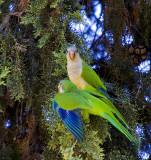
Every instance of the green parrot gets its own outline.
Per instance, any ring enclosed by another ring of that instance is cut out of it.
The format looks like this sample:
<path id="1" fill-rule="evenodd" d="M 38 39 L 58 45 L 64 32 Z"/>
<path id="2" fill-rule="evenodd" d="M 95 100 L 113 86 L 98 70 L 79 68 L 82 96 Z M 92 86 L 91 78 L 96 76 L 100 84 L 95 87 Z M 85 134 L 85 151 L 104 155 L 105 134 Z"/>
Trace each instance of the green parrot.
<path id="1" fill-rule="evenodd" d="M 100 99 L 90 94 L 89 93 L 88 91 L 84 90 L 79 90 L 76 86 L 75 84 L 68 80 L 61 80 L 58 86 L 59 93 L 54 97 L 53 104 L 53 109 L 57 111 L 63 122 L 72 135 L 80 142 L 80 141 L 84 140 L 85 137 L 83 125 L 81 114 L 80 112 L 86 111 L 90 114 L 97 115 L 102 117 L 106 119 L 114 126 L 126 136 L 129 140 L 133 142 L 138 143 L 137 141 L 128 131 L 115 117 L 106 103 Z"/>
<path id="2" fill-rule="evenodd" d="M 75 93 L 71 91 L 77 90 L 77 87 L 72 83 L 73 84 L 67 83 L 69 82 L 65 80 L 60 82 L 58 86 L 58 91 L 59 93 L 54 97 L 53 104 L 53 108 L 56 112 L 57 111 L 63 122 L 72 135 L 76 138 L 78 142 L 83 141 L 85 138 L 85 136 L 83 124 L 81 113 L 82 110 L 93 109 L 91 106 L 84 97 L 82 97 L 76 93 Z"/>
<path id="3" fill-rule="evenodd" d="M 76 85 L 78 89 L 81 89 L 91 91 L 91 94 L 98 96 L 100 96 L 103 101 L 110 107 L 110 110 L 118 116 L 128 128 L 130 128 L 123 117 L 116 108 L 110 100 L 109 101 L 110 97 L 107 92 L 106 88 L 103 83 L 98 76 L 94 70 L 81 58 L 76 47 L 74 46 L 72 46 L 67 49 L 67 70 L 69 79 Z M 87 115 L 87 120 L 85 120 L 85 122 L 89 122 L 89 116 L 87 112 L 84 113 L 86 118 Z"/>

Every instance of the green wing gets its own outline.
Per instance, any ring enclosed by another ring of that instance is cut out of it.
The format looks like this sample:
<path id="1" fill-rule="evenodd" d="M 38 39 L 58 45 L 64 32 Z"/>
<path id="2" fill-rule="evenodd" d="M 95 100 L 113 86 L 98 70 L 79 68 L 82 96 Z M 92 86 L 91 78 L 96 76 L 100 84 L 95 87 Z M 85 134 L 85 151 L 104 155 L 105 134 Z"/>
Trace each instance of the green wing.
<path id="1" fill-rule="evenodd" d="M 106 88 L 103 83 L 98 76 L 94 70 L 83 60 L 82 61 L 82 72 L 81 76 L 87 83 L 96 88 L 99 87 L 100 87 L 106 90 Z"/>
<path id="2" fill-rule="evenodd" d="M 102 95 L 100 97 L 100 94 L 95 93 L 91 91 L 92 92 L 86 91 L 81 91 L 80 95 L 81 93 L 84 97 L 84 92 L 86 96 L 87 95 L 87 97 L 91 97 L 88 95 L 90 94 L 92 99 L 93 95 L 96 99 L 97 98 L 107 104 L 108 107 L 110 111 L 111 111 L 117 115 L 119 119 L 123 121 L 123 123 L 128 127 L 126 128 L 130 128 L 128 124 L 127 124 L 125 119 L 124 118 L 117 109 L 111 101 L 106 97 Z M 86 97 L 84 98 L 88 99 Z"/>
<path id="3" fill-rule="evenodd" d="M 126 128 L 130 128 L 128 124 L 127 124 L 125 119 L 124 118 L 117 109 L 112 103 L 109 99 L 106 99 L 108 98 L 102 95 L 101 97 L 99 94 L 92 92 L 91 92 L 84 90 L 74 90 L 76 91 L 72 91 L 82 96 L 87 100 L 92 99 L 90 100 L 95 101 L 96 97 L 100 102 L 100 100 L 104 102 L 105 104 L 106 102 L 106 107 L 108 107 L 108 109 L 117 115 L 119 119 L 123 121 L 123 123 L 128 127 Z M 101 104 L 100 107 L 102 108 Z"/>
<path id="4" fill-rule="evenodd" d="M 54 99 L 60 107 L 66 110 L 80 109 L 84 110 L 82 109 L 93 109 L 86 99 L 85 98 L 81 96 L 76 93 L 69 92 L 71 93 L 58 93 L 55 97 Z"/>

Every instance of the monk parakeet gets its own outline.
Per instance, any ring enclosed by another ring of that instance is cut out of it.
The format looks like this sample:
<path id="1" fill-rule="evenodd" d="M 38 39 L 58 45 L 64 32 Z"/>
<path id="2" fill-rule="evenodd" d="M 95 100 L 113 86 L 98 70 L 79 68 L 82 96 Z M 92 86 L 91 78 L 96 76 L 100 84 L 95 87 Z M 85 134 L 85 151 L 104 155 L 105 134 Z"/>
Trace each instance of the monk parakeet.
<path id="1" fill-rule="evenodd" d="M 74 46 L 72 46 L 67 49 L 67 66 L 68 76 L 71 81 L 76 85 L 78 89 L 82 89 L 86 90 L 91 91 L 96 94 L 101 96 L 101 99 L 109 106 L 111 111 L 117 115 L 125 124 L 129 129 L 129 127 L 126 123 L 125 119 L 123 117 L 116 108 L 113 104 L 108 98 L 110 98 L 107 92 L 106 88 L 103 83 L 98 76 L 94 70 L 81 58 L 76 47 Z M 85 114 L 87 114 L 86 112 Z"/>
<path id="2" fill-rule="evenodd" d="M 68 85 L 68 81 L 60 81 L 58 88 L 59 93 L 54 97 L 53 105 L 53 109 L 57 111 L 63 122 L 72 135 L 76 138 L 78 142 L 83 141 L 85 137 L 84 131 L 82 118 L 81 113 L 82 110 L 92 109 L 91 105 L 88 102 L 84 97 L 82 97 L 76 93 L 75 93 L 71 91 L 77 90 L 77 88 L 74 84 L 72 85 Z"/>
<path id="3" fill-rule="evenodd" d="M 134 142 L 137 143 L 137 141 L 128 131 L 116 118 L 110 110 L 110 107 L 103 101 L 90 94 L 89 93 L 88 91 L 84 90 L 78 90 L 77 88 L 71 81 L 67 80 L 61 80 L 58 86 L 59 93 L 54 97 L 53 106 L 53 107 L 58 113 L 62 119 L 63 122 L 67 128 L 73 135 L 78 141 L 82 141 L 84 138 L 84 132 L 82 120 L 80 112 L 87 112 L 87 113 L 100 116 L 106 119 L 114 126 L 124 134 L 129 140 Z"/>

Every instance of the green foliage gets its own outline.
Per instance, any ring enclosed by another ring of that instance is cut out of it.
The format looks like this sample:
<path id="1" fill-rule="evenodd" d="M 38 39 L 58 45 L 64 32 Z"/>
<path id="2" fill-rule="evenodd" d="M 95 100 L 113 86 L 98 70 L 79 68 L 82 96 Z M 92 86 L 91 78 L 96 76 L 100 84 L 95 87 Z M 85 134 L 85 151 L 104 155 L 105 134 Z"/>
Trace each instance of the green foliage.
<path id="1" fill-rule="evenodd" d="M 14 126 L 18 123 L 17 128 L 12 128 L 12 131 L 17 130 L 11 135 L 15 137 L 18 132 L 22 135 L 25 129 L 22 128 L 30 129 L 29 119 L 30 115 L 35 116 L 38 121 L 41 119 L 41 110 L 40 106 L 44 104 L 46 105 L 52 102 L 50 98 L 54 96 L 59 81 L 67 76 L 66 67 L 66 50 L 70 43 L 84 44 L 84 42 L 80 36 L 70 29 L 70 25 L 71 21 L 77 22 L 82 20 L 81 16 L 79 12 L 80 6 L 78 1 L 51 1 L 47 0 L 43 1 L 40 0 L 36 1 L 31 1 L 26 11 L 21 18 L 18 16 L 17 7 L 18 4 L 14 4 L 16 13 L 9 15 L 9 6 L 10 2 L 4 4 L 3 9 L 7 8 L 1 18 L 1 23 L 2 21 L 0 32 L 1 32 L 0 41 L 0 66 L 1 80 L 5 82 L 5 86 L 0 85 L 0 106 L 5 113 L 0 115 L 1 120 L 5 114 L 6 107 L 12 107 L 12 113 L 7 115 L 6 120 L 10 118 L 11 114 L 15 115 L 16 119 L 12 118 L 10 123 Z M 30 157 L 33 152 L 32 145 L 24 149 L 24 154 Z M 9 68 L 9 73 L 1 70 Z M 4 123 L 0 127 L 0 131 L 3 129 Z M 29 137 L 33 135 L 33 133 L 29 131 Z M 8 134 L 1 140 L 7 139 Z M 28 109 L 29 109 L 28 113 L 22 114 Z M 56 153 L 52 152 L 52 157 L 54 157 Z M 42 145 L 47 145 L 44 141 Z M 8 150 L 13 148 L 8 146 Z M 47 151 L 51 152 L 49 147 Z M 85 50 L 86 46 L 82 49 Z M 22 22 L 20 24 L 20 18 Z M 31 108 L 33 112 L 30 112 Z M 28 141 L 28 136 L 26 136 L 26 137 Z"/>
<path id="2" fill-rule="evenodd" d="M 45 45 L 45 43 L 53 40 L 52 45 L 56 46 L 56 42 L 57 42 L 57 46 L 61 46 L 65 41 L 66 37 L 65 38 L 66 35 L 64 34 L 68 28 L 70 22 L 73 21 L 77 22 L 82 21 L 82 18 L 79 12 L 79 4 L 75 1 L 73 1 L 73 4 L 69 6 L 68 3 L 70 4 L 70 1 L 56 0 L 58 1 L 51 2 L 47 0 L 43 1 L 39 0 L 37 1 L 31 1 L 30 8 L 27 13 L 23 18 L 22 16 L 22 24 L 33 24 L 36 29 L 34 34 L 35 38 L 40 36 L 39 43 L 38 47 L 41 48 Z M 68 5 L 68 9 L 67 7 Z"/>
<path id="3" fill-rule="evenodd" d="M 53 74 L 52 75 L 56 77 L 56 76 L 60 76 L 60 73 L 62 73 L 62 75 L 67 76 L 67 71 L 66 64 L 67 66 L 66 62 L 67 64 L 66 59 L 67 56 L 65 52 L 67 48 L 66 44 L 65 46 L 62 47 L 59 53 L 53 52 L 52 54 L 54 55 L 55 59 L 55 69 Z"/>
<path id="4" fill-rule="evenodd" d="M 0 0 L 0 7 L 4 2 L 4 0 Z M 0 11 L 0 15 L 2 13 L 1 9 Z"/>
<path id="5" fill-rule="evenodd" d="M 89 125 L 85 126 L 86 138 L 83 142 L 79 143 L 76 142 L 74 138 L 61 121 L 57 114 L 55 112 L 54 114 L 51 110 L 47 116 L 51 117 L 50 118 L 50 121 L 45 121 L 45 123 L 47 127 L 49 135 L 50 138 L 48 138 L 49 142 L 48 143 L 48 147 L 51 152 L 59 153 L 57 154 L 59 160 L 61 155 L 62 155 L 62 158 L 67 159 L 75 160 L 78 159 L 95 159 L 100 158 L 98 159 L 103 159 L 104 155 L 103 150 L 103 148 L 100 148 L 100 144 L 102 144 L 102 140 L 103 142 L 107 135 L 106 133 L 103 133 L 104 131 L 102 128 L 107 128 L 107 124 L 105 123 L 101 123 L 101 122 L 105 121 L 101 119 L 101 120 L 98 119 L 99 122 L 100 120 L 100 124 L 94 125 Z M 99 132 L 93 130 L 93 126 L 95 130 L 99 130 Z M 94 122 L 92 121 L 92 124 L 96 123 Z M 46 115 L 43 116 L 46 118 Z M 97 128 L 101 126 L 101 128 Z M 47 156 L 49 155 L 50 157 L 49 153 Z"/>
<path id="6" fill-rule="evenodd" d="M 1 79 L 6 78 L 7 74 L 10 72 L 8 68 L 6 67 L 5 66 L 4 70 L 1 71 L 0 76 L 0 85 L 6 85 L 6 83 Z"/>
<path id="7" fill-rule="evenodd" d="M 18 69 L 14 69 L 12 72 L 12 75 L 8 77 L 8 87 L 10 87 L 11 96 L 12 100 L 14 98 L 17 100 L 24 99 L 25 97 L 25 93 L 23 81 L 23 77 L 21 76 L 23 76 L 19 70 Z"/>
<path id="8" fill-rule="evenodd" d="M 81 153 L 86 155 L 86 159 L 97 159 L 99 158 L 100 160 L 105 158 L 102 157 L 104 157 L 103 148 L 100 147 L 100 144 L 102 144 L 102 141 L 103 137 L 101 138 L 98 137 L 98 134 L 101 134 L 96 131 L 93 131 L 93 129 L 89 130 L 86 130 L 86 139 L 82 144 L 78 146 L 80 148 L 80 152 L 83 152 Z"/>
<path id="9" fill-rule="evenodd" d="M 83 23 L 80 11 L 82 7 L 77 0 L 31 0 L 25 12 L 21 16 L 17 15 L 18 11 L 19 1 L 14 4 L 14 13 L 9 13 L 9 4 L 14 1 L 4 1 L 0 0 L 1 9 L 0 22 L 1 20 L 0 37 L 0 84 L 4 84 L 0 86 L 0 106 L 3 111 L 0 115 L 0 131 L 5 131 L 4 137 L 0 138 L 0 144 L 5 144 L 0 146 L 0 158 L 8 159 L 19 159 L 20 157 L 17 144 L 11 141 L 12 146 L 7 142 L 8 138 L 12 139 L 18 135 L 23 135 L 21 143 L 23 150 L 23 154 L 27 155 L 26 159 L 30 159 L 32 154 L 43 154 L 43 160 L 58 159 L 86 160 L 93 159 L 133 159 L 137 156 L 137 147 L 132 145 L 125 137 L 104 119 L 96 116 L 90 116 L 91 122 L 92 123 L 85 125 L 86 140 L 78 144 L 64 125 L 56 113 L 55 114 L 51 107 L 52 100 L 57 92 L 57 86 L 59 81 L 67 77 L 66 62 L 66 49 L 71 45 L 76 44 L 82 58 L 89 64 L 93 61 L 90 55 L 91 50 L 87 49 L 87 45 L 83 36 L 71 28 L 71 23 Z M 109 73 L 112 77 L 107 79 L 110 83 L 105 83 L 108 89 L 114 92 L 123 103 L 113 102 L 131 127 L 133 131 L 138 123 L 138 118 L 137 109 L 143 104 L 137 105 L 141 102 L 140 94 L 137 94 L 137 80 L 139 76 L 135 74 L 134 69 L 126 60 L 119 60 L 119 56 L 111 57 L 110 66 L 111 69 Z M 105 29 L 113 33 L 113 37 L 117 48 L 120 48 L 121 42 L 121 36 L 127 24 L 123 12 L 124 1 L 111 1 L 106 1 L 105 17 Z M 142 89 L 143 94 L 148 96 L 150 92 L 146 88 L 150 88 L 150 73 L 144 77 L 142 75 L 142 82 L 149 86 Z M 4 122 L 11 118 L 12 127 L 10 127 L 11 133 L 4 130 Z M 150 10 L 141 12 L 146 14 L 145 25 L 149 24 L 149 17 Z M 127 80 L 127 92 L 122 88 Z M 38 146 L 45 148 L 41 151 L 37 150 Z M 149 29 L 145 29 L 145 35 L 149 33 Z M 146 35 L 146 44 L 149 43 L 149 39 Z M 40 123 L 43 119 L 43 131 Z M 50 121 L 46 121 L 46 117 L 50 117 Z M 122 77 L 122 80 L 117 78 L 118 76 Z M 25 133 L 26 129 L 31 131 Z M 42 110 L 45 114 L 41 115 Z M 32 142 L 32 136 L 35 138 Z M 41 137 L 41 141 L 37 138 Z M 145 2 L 140 2 L 144 5 Z M 36 145 L 31 144 L 36 142 Z"/>
<path id="10" fill-rule="evenodd" d="M 132 154 L 128 152 L 123 149 L 124 150 L 118 150 L 115 148 L 114 147 L 111 151 L 109 156 L 111 160 L 135 160 L 139 159 L 138 155 L 137 157 L 135 157 L 132 155 L 130 155 Z"/>

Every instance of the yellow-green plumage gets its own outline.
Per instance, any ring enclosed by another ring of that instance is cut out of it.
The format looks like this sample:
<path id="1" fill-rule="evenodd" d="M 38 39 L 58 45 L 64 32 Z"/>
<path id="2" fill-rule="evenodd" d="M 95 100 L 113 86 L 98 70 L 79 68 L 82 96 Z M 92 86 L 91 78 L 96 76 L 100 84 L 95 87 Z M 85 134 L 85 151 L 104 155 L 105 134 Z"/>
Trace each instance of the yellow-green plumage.
<path id="1" fill-rule="evenodd" d="M 88 93 L 90 92 L 83 90 L 79 90 L 75 88 L 76 87 L 72 82 L 68 80 L 64 80 L 62 83 L 62 88 L 65 92 L 66 96 L 69 92 L 70 96 L 71 94 L 70 99 L 67 100 L 68 101 L 73 101 L 74 106 L 75 106 L 79 109 L 81 108 L 83 113 L 84 112 L 90 114 L 97 115 L 102 117 L 106 119 L 114 126 L 124 134 L 129 140 L 134 142 L 137 143 L 137 141 L 128 131 L 116 118 L 111 111 L 109 106 L 103 101 Z M 81 107 L 80 105 L 81 101 L 79 102 L 74 101 L 75 97 L 74 95 L 77 95 L 78 99 L 80 99 L 84 102 L 81 104 L 86 104 L 86 107 Z M 64 107 L 66 103 L 68 104 L 68 102 L 66 102 L 66 100 L 65 98 Z M 72 105 L 72 109 L 76 109 L 73 105 Z M 68 89 L 68 85 L 69 87 L 71 89 Z M 73 87 L 70 86 L 74 86 L 74 88 L 73 90 Z M 59 98 L 57 101 L 59 102 Z M 61 106 L 62 106 L 61 102 L 60 105 Z M 68 106 L 67 109 L 69 109 Z M 66 109 L 65 107 L 63 108 Z M 72 96 L 73 94 L 73 98 Z"/>
<path id="2" fill-rule="evenodd" d="M 120 113 L 109 99 L 107 99 L 106 95 L 98 90 L 97 88 L 102 88 L 107 94 L 106 88 L 103 83 L 98 76 L 94 70 L 82 59 L 77 51 L 76 47 L 75 46 L 71 46 L 73 47 L 68 48 L 67 59 L 67 69 L 69 78 L 77 87 L 79 89 L 87 90 L 99 95 L 105 98 L 101 98 L 101 100 L 107 104 L 106 106 L 108 106 L 112 112 L 116 114 L 120 120 L 122 120 L 125 125 L 129 128 L 129 127 L 122 115 Z M 84 118 L 89 122 L 89 117 L 88 112 L 87 114 L 85 110 L 83 113 Z M 75 54 L 75 55 L 74 59 L 71 59 L 70 56 L 70 52 L 74 52 Z"/>
<path id="3" fill-rule="evenodd" d="M 67 110 L 71 110 L 76 109 L 79 107 L 81 109 L 92 109 L 91 105 L 89 104 L 85 98 L 79 96 L 77 93 L 72 92 L 70 93 L 59 93 L 55 96 L 54 100 L 58 103 L 59 106 L 62 106 L 60 107 Z"/>

